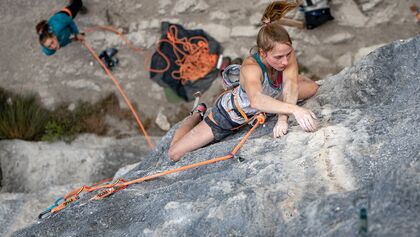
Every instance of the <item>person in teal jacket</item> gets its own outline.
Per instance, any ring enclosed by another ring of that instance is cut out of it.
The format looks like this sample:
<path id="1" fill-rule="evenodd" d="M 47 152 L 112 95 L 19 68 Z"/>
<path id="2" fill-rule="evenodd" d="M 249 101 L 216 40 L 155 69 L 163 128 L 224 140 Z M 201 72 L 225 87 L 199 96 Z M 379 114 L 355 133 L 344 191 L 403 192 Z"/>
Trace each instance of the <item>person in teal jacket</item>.
<path id="1" fill-rule="evenodd" d="M 84 35 L 80 33 L 77 26 L 73 20 L 77 14 L 82 8 L 83 4 L 81 0 L 72 0 L 69 6 L 66 7 L 52 16 L 48 21 L 43 20 L 36 25 L 36 30 L 39 36 L 39 41 L 41 45 L 42 51 L 48 56 L 52 55 L 59 49 L 69 44 L 74 41 L 84 41 Z"/>

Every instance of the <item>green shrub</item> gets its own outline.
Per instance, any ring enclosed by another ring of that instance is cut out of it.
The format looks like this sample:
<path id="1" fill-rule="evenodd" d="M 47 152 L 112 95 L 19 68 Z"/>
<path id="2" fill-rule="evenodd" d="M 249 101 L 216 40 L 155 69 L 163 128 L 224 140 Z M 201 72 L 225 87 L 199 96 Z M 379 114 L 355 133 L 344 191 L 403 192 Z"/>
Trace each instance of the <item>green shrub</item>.
<path id="1" fill-rule="evenodd" d="M 64 130 L 62 126 L 55 121 L 49 121 L 46 126 L 45 129 L 45 133 L 42 137 L 41 140 L 46 141 L 53 141 L 61 139 L 64 135 Z"/>
<path id="2" fill-rule="evenodd" d="M 21 96 L 11 95 L 9 96 L 3 92 L 1 97 L 0 95 L 0 139 L 12 139 L 33 140 L 37 140 L 43 135 L 45 127 L 49 119 L 48 111 L 41 107 L 35 95 Z"/>
<path id="3" fill-rule="evenodd" d="M 38 98 L 34 95 L 25 96 L 17 95 L 0 88 L 0 139 L 19 139 L 33 141 L 49 141 L 49 142 L 62 140 L 66 142 L 70 142 L 75 139 L 78 134 L 83 133 L 93 133 L 99 135 L 105 135 L 107 132 L 107 126 L 105 119 L 107 115 L 111 115 L 123 120 L 127 120 L 134 123 L 133 118 L 129 110 L 120 108 L 117 97 L 113 94 L 108 96 L 94 104 L 79 101 L 73 111 L 68 111 L 68 104 L 63 104 L 52 111 L 47 110 L 40 105 Z M 150 125 L 151 120 L 146 118 L 144 124 L 146 128 Z"/>

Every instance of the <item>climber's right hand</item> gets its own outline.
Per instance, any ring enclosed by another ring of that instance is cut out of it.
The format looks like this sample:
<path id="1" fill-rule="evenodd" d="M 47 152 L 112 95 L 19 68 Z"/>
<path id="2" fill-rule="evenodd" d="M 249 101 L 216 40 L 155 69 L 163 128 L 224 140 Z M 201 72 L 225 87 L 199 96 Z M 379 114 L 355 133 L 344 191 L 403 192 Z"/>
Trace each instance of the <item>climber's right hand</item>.
<path id="1" fill-rule="evenodd" d="M 296 106 L 292 114 L 293 114 L 298 123 L 302 128 L 304 130 L 308 132 L 312 132 L 316 130 L 317 126 L 315 119 L 316 120 L 317 119 L 315 114 L 310 110 L 297 106 Z"/>

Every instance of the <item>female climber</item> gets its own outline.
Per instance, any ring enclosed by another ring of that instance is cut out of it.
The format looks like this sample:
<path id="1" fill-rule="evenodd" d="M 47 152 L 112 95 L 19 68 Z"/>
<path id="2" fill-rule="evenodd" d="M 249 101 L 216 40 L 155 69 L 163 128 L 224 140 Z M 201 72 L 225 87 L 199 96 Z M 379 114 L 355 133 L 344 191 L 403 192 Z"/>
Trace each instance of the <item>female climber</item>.
<path id="1" fill-rule="evenodd" d="M 246 117 L 250 118 L 257 113 L 262 112 L 279 115 L 273 130 L 274 137 L 281 137 L 287 133 L 289 116 L 293 116 L 303 130 L 310 132 L 315 131 L 317 127 L 315 114 L 310 110 L 295 105 L 298 99 L 306 99 L 312 97 L 318 91 L 318 85 L 308 78 L 298 74 L 298 65 L 294 49 L 288 33 L 278 20 L 282 18 L 286 13 L 297 6 L 293 3 L 281 1 L 277 1 L 268 5 L 262 17 L 262 25 L 257 36 L 257 45 L 251 50 L 251 54 L 243 61 L 240 70 L 240 85 L 219 97 L 208 116 L 203 119 L 206 108 L 205 104 L 198 105 L 175 133 L 168 152 L 169 158 L 173 161 L 178 161 L 186 153 L 206 145 L 213 141 L 218 141 L 235 132 L 237 127 L 249 122 Z"/>

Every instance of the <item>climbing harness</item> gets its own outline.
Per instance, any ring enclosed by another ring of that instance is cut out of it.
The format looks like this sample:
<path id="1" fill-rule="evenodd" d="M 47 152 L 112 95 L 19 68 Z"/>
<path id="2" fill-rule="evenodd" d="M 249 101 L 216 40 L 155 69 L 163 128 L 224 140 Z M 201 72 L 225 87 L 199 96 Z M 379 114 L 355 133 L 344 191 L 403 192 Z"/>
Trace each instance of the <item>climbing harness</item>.
<path id="1" fill-rule="evenodd" d="M 265 122 L 265 116 L 262 112 L 256 116 L 254 125 L 228 155 L 223 156 L 200 162 L 184 166 L 174 169 L 161 172 L 133 180 L 127 181 L 120 179 L 108 184 L 100 185 L 100 183 L 106 182 L 109 180 L 106 180 L 92 186 L 83 186 L 72 191 L 62 198 L 58 199 L 54 205 L 43 212 L 39 216 L 40 220 L 45 214 L 52 214 L 57 212 L 63 209 L 70 203 L 78 199 L 79 199 L 79 194 L 84 191 L 88 192 L 92 192 L 98 190 L 103 190 L 98 194 L 89 200 L 101 200 L 106 197 L 121 190 L 126 188 L 130 185 L 140 183 L 145 181 L 150 180 L 167 175 L 202 166 L 218 162 L 227 160 L 232 158 L 236 159 L 240 162 L 244 161 L 244 159 L 236 154 L 239 150 L 254 131 L 257 127 Z M 58 205 L 56 203 L 61 200 L 65 200 L 62 204 Z"/>
<path id="2" fill-rule="evenodd" d="M 153 149 L 154 145 L 146 131 L 137 113 L 132 104 L 124 92 L 121 86 L 118 81 L 111 72 L 105 63 L 100 58 L 93 49 L 85 40 L 82 44 L 83 44 L 102 67 L 111 79 L 119 91 L 132 113 L 136 120 L 147 141 L 150 148 Z M 99 26 L 86 29 L 85 32 L 91 32 L 95 30 L 104 30 L 112 32 L 120 36 L 121 39 L 126 43 L 128 47 L 136 52 L 140 52 L 142 50 L 136 47 L 132 44 L 130 42 L 122 33 L 115 29 L 111 27 Z"/>
<path id="3" fill-rule="evenodd" d="M 209 44 L 207 38 L 200 36 L 195 36 L 188 38 L 178 38 L 178 29 L 175 25 L 171 25 L 166 35 L 167 37 L 159 40 L 155 51 L 163 58 L 167 65 L 162 69 L 157 69 L 149 68 L 149 72 L 161 73 L 166 72 L 171 66 L 170 61 L 166 55 L 159 49 L 159 46 L 164 43 L 171 44 L 173 53 L 176 57 L 175 64 L 179 66 L 179 70 L 176 70 L 171 73 L 171 77 L 184 83 L 188 81 L 195 81 L 207 75 L 216 65 L 218 58 L 218 54 L 209 54 Z"/>

